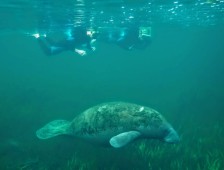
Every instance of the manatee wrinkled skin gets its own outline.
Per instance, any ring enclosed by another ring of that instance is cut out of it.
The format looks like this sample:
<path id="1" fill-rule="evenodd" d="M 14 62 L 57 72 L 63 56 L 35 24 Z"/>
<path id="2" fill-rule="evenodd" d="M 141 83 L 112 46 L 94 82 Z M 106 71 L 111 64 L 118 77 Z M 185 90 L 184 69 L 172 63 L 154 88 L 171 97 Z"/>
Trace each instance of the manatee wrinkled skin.
<path id="1" fill-rule="evenodd" d="M 102 145 L 109 145 L 115 148 L 120 148 L 137 139 L 143 138 L 152 139 L 158 139 L 170 143 L 175 143 L 179 142 L 179 136 L 173 128 L 158 111 L 147 107 L 135 104 L 122 102 L 110 102 L 97 105 L 88 109 L 74 118 L 71 122 L 64 120 L 56 120 L 49 123 L 37 131 L 36 134 L 39 139 L 45 139 L 60 135 L 70 135 L 90 141 Z"/>

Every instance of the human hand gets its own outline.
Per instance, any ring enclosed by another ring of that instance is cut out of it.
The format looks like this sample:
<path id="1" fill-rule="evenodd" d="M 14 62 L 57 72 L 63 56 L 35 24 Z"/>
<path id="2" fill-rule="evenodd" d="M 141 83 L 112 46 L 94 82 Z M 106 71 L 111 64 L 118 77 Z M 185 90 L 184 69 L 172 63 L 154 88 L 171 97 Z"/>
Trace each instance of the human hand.
<path id="1" fill-rule="evenodd" d="M 86 55 L 86 51 L 77 49 L 75 49 L 75 52 L 82 56 Z"/>

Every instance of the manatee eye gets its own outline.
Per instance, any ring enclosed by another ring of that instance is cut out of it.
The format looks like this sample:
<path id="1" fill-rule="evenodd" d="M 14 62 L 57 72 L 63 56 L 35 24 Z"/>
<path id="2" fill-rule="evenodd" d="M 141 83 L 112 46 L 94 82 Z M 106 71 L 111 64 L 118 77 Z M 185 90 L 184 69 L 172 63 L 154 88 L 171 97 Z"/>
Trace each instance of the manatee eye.
<path id="1" fill-rule="evenodd" d="M 164 136 L 168 135 L 170 132 L 170 130 L 166 128 L 163 128 L 162 133 Z"/>

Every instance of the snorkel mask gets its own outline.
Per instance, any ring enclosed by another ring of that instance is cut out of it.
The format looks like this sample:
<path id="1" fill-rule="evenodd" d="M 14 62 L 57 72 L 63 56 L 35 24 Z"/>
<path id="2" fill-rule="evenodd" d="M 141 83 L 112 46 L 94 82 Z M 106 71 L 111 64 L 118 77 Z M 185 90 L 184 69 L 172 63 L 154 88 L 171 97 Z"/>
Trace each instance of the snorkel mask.
<path id="1" fill-rule="evenodd" d="M 86 32 L 87 36 L 91 37 L 92 39 L 96 39 L 99 33 L 99 32 L 92 28 L 86 30 L 88 31 Z"/>
<path id="2" fill-rule="evenodd" d="M 139 27 L 139 37 L 140 39 L 147 38 L 151 38 L 151 27 Z"/>

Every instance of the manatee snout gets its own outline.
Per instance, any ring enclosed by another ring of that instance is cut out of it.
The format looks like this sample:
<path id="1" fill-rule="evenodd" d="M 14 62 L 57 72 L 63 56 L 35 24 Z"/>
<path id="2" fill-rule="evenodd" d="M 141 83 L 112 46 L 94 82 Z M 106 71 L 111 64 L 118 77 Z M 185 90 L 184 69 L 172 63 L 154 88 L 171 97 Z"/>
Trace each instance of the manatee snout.
<path id="1" fill-rule="evenodd" d="M 170 126 L 167 130 L 167 132 L 164 138 L 164 141 L 168 143 L 178 143 L 180 140 L 179 136 L 175 130 L 171 127 Z"/>

